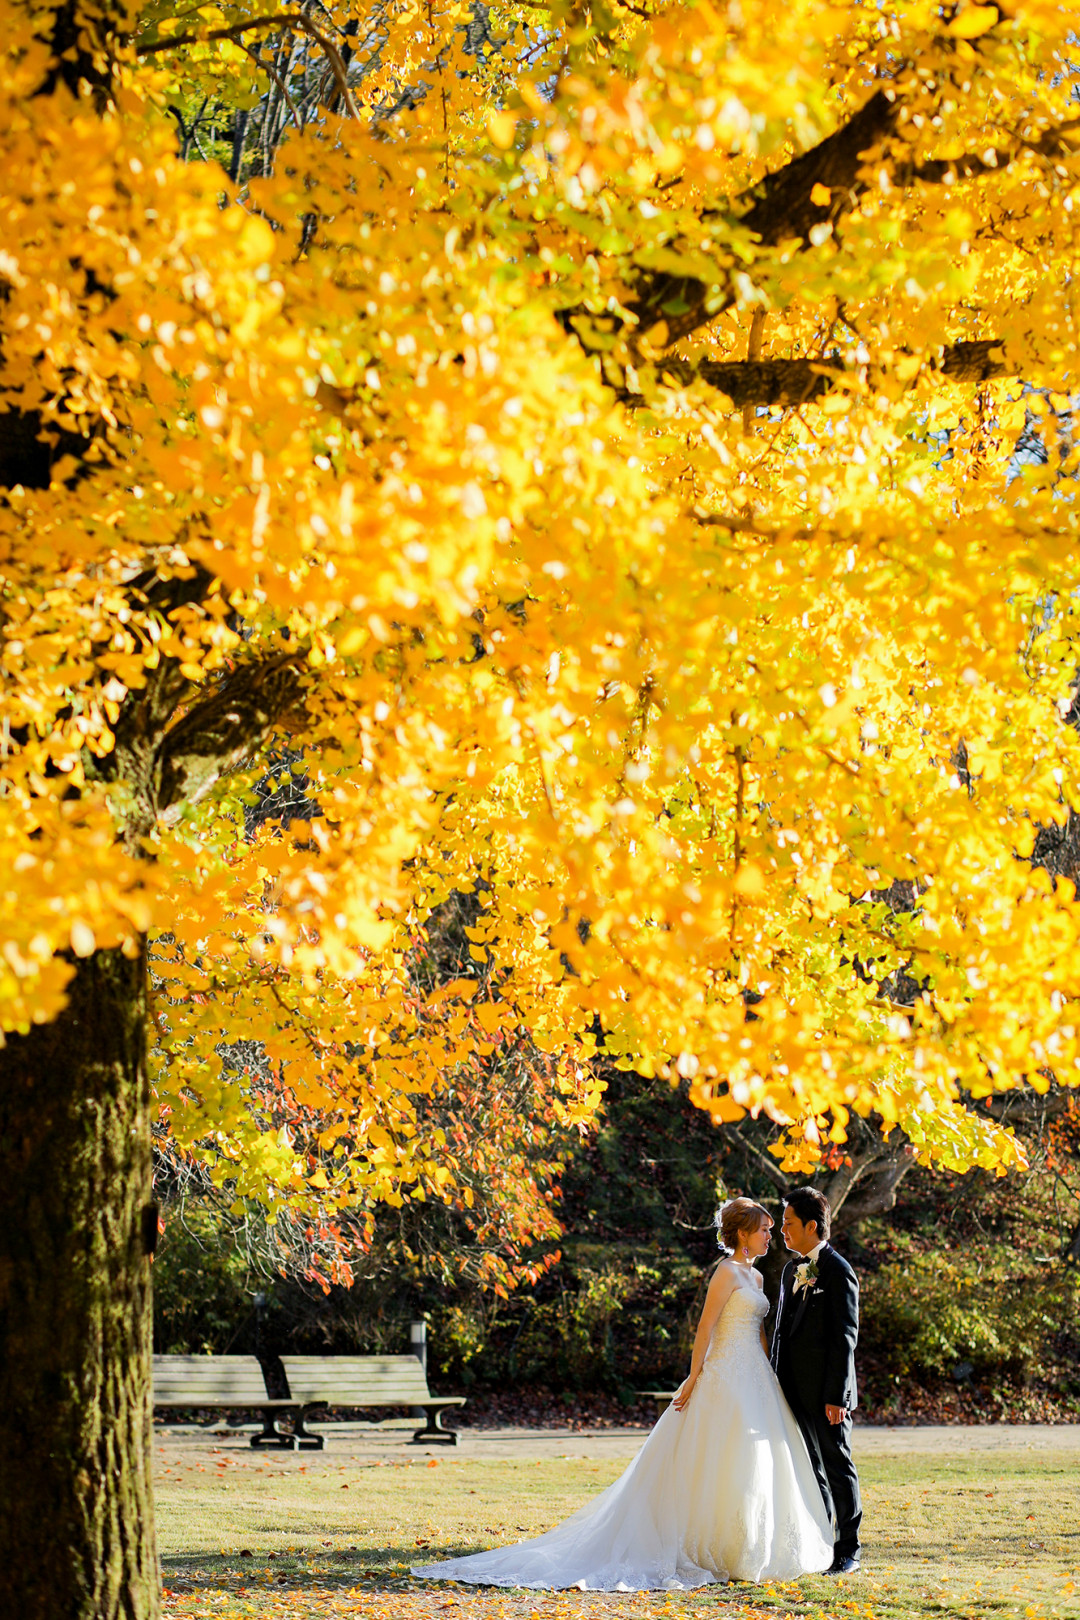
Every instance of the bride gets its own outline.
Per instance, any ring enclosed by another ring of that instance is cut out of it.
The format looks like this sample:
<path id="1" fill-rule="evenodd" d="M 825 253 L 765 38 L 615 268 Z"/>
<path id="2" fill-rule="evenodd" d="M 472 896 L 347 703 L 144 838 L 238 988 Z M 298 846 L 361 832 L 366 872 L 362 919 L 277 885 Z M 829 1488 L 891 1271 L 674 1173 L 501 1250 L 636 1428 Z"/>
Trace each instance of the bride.
<path id="1" fill-rule="evenodd" d="M 763 1325 L 769 1306 L 753 1262 L 768 1250 L 772 1220 L 760 1205 L 740 1197 L 723 1205 L 718 1222 L 726 1254 L 711 1279 L 695 1340 L 689 1374 L 630 1466 L 614 1484 L 552 1531 L 520 1544 L 412 1569 L 414 1576 L 502 1586 L 617 1591 L 694 1588 L 713 1582 L 785 1579 L 828 1569 L 833 1557 L 833 1533 L 800 1429 L 780 1389 L 766 1353 Z"/>

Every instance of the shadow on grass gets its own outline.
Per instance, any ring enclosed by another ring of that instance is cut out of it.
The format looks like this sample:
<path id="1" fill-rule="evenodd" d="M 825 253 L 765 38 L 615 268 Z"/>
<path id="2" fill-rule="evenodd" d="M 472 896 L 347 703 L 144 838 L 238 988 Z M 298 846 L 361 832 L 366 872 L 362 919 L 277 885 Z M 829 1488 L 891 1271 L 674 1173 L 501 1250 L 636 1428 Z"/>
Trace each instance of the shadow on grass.
<path id="1" fill-rule="evenodd" d="M 445 1559 L 490 1549 L 490 1542 L 472 1541 L 448 1544 L 372 1549 L 324 1548 L 290 1552 L 272 1552 L 162 1557 L 161 1564 L 162 1583 L 166 1594 L 197 1597 L 209 1593 L 273 1591 L 288 1595 L 348 1593 L 357 1589 L 373 1595 L 416 1591 L 462 1593 L 463 1584 L 416 1578 L 409 1573 L 411 1564 L 437 1563 Z M 736 1603 L 743 1609 L 762 1594 L 762 1587 L 734 1582 L 685 1592 L 642 1594 L 663 1604 L 683 1599 L 723 1606 Z M 626 1603 L 627 1593 L 581 1593 L 571 1590 L 567 1597 Z M 478 1597 L 528 1591 L 522 1588 L 469 1587 Z M 827 1587 L 815 1579 L 803 1595 L 820 1600 Z M 788 1586 L 787 1614 L 802 1614 L 802 1605 L 789 1606 L 796 1588 Z M 533 1591 L 528 1594 L 537 1600 L 553 1594 Z M 829 1586 L 830 1595 L 836 1596 L 835 1586 Z"/>
<path id="2" fill-rule="evenodd" d="M 446 1546 L 393 1546 L 374 1549 L 328 1547 L 298 1551 L 245 1552 L 215 1555 L 164 1556 L 160 1561 L 164 1588 L 187 1593 L 235 1588 L 239 1585 L 267 1585 L 304 1592 L 312 1587 L 349 1589 L 358 1586 L 374 1589 L 418 1584 L 409 1573 L 409 1566 L 485 1550 L 486 1542 L 472 1541 Z"/>

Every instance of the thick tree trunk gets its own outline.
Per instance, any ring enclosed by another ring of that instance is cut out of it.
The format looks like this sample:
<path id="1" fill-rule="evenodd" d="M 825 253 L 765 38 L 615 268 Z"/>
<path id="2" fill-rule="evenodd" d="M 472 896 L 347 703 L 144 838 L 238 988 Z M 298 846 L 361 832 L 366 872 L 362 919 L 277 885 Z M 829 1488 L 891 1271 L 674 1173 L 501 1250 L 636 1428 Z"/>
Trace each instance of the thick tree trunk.
<path id="1" fill-rule="evenodd" d="M 130 960 L 117 951 L 101 951 L 77 963 L 68 1006 L 56 1021 L 10 1039 L 0 1055 L 0 1385 L 4 1462 L 0 1470 L 0 1614 L 28 1620 L 150 1620 L 159 1610 L 150 1474 L 151 1259 L 157 1217 L 152 1205 L 146 1038 L 146 969 L 144 959 Z"/>

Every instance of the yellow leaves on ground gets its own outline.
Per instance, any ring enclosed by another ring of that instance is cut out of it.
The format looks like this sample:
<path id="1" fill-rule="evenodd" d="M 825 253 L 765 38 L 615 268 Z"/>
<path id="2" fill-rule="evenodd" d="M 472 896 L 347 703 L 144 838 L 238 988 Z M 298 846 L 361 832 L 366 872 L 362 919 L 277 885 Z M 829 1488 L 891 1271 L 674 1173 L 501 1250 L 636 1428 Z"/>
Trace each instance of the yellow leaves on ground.
<path id="1" fill-rule="evenodd" d="M 196 1597 L 165 1589 L 163 1614 L 166 1620 L 183 1620 L 210 1612 L 227 1620 L 249 1620 L 256 1614 L 270 1620 L 331 1620 L 338 1615 L 358 1616 L 362 1620 L 472 1620 L 594 1620 L 597 1615 L 615 1612 L 605 1603 L 600 1611 L 593 1597 L 578 1595 L 561 1602 L 545 1594 L 455 1592 L 450 1597 L 441 1589 L 420 1592 L 394 1588 L 380 1593 L 366 1586 L 320 1585 L 315 1581 L 300 1591 L 275 1592 L 264 1577 L 236 1590 L 209 1591 Z M 637 1597 L 637 1614 L 666 1618 L 679 1613 L 688 1620 L 703 1620 L 715 1612 L 715 1606 L 695 1608 L 682 1603 L 674 1610 L 669 1598 L 648 1594 Z M 770 1620 L 776 1610 L 741 1601 L 724 1605 L 723 1620 Z"/>

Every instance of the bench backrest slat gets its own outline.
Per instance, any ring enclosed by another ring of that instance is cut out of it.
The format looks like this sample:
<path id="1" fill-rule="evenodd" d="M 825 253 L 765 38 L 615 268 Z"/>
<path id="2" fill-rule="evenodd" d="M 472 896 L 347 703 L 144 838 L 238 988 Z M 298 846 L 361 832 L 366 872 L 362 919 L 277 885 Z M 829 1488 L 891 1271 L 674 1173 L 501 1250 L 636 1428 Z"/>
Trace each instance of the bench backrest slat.
<path id="1" fill-rule="evenodd" d="M 371 1404 L 419 1404 L 431 1397 L 421 1363 L 417 1357 L 406 1354 L 380 1357 L 322 1357 L 282 1356 L 291 1398 L 306 1402 L 328 1401 L 338 1405 L 364 1406 Z"/>
<path id="2" fill-rule="evenodd" d="M 261 1366 L 255 1356 L 155 1355 L 153 1359 L 153 1394 L 156 1401 L 190 1400 L 192 1406 L 197 1408 L 200 1398 L 215 1401 L 235 1400 L 237 1405 L 258 1404 L 267 1401 L 267 1390 Z"/>

